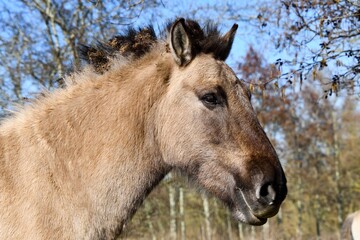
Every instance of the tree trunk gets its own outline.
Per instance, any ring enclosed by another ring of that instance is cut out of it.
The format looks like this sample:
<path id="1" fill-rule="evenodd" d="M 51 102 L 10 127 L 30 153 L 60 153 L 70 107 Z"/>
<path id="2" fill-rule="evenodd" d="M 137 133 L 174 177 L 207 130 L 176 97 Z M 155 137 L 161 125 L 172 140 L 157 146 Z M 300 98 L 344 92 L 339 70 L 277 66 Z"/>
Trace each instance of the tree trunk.
<path id="1" fill-rule="evenodd" d="M 263 225 L 262 230 L 262 239 L 265 240 L 270 240 L 269 229 L 269 219 L 265 225 Z"/>
<path id="2" fill-rule="evenodd" d="M 207 196 L 203 195 L 202 194 L 203 203 L 203 207 L 205 220 L 205 224 L 206 238 L 207 240 L 211 240 L 211 226 L 210 217 L 209 202 Z"/>
<path id="3" fill-rule="evenodd" d="M 277 236 L 282 236 L 283 232 L 284 234 L 283 224 L 282 226 L 283 221 L 282 212 L 282 208 L 280 207 L 279 211 L 276 218 L 277 220 L 277 224 L 276 229 L 272 229 L 272 238 L 274 239 L 278 239 L 279 237 Z"/>
<path id="4" fill-rule="evenodd" d="M 176 207 L 175 194 L 175 190 L 174 186 L 171 185 L 171 182 L 168 188 L 169 188 L 169 196 L 170 214 L 170 239 L 172 240 L 176 240 L 177 236 L 176 219 Z"/>
<path id="5" fill-rule="evenodd" d="M 339 140 L 338 135 L 338 129 L 336 115 L 334 111 L 332 113 L 333 126 L 333 130 L 334 136 L 333 134 L 334 142 L 334 153 L 335 173 L 336 193 L 336 201 L 337 211 L 338 227 L 339 232 L 341 228 L 343 223 L 343 205 L 342 194 L 341 185 L 340 160 Z"/>
<path id="6" fill-rule="evenodd" d="M 223 218 L 220 214 L 222 211 L 221 207 L 219 207 L 219 203 L 218 202 L 214 197 L 210 203 L 212 211 L 211 219 L 214 226 L 214 228 L 212 232 L 213 235 L 216 234 L 216 236 L 222 236 L 223 230 L 225 226 L 226 223 L 227 225 L 227 221 L 224 225 L 224 221 Z"/>
<path id="7" fill-rule="evenodd" d="M 255 227 L 253 226 L 251 226 L 251 235 L 250 239 L 252 240 L 256 240 L 256 236 Z"/>
<path id="8" fill-rule="evenodd" d="M 183 187 L 180 187 L 179 192 L 179 204 L 180 220 L 181 240 L 186 240 L 186 229 L 184 215 L 184 192 Z"/>
<path id="9" fill-rule="evenodd" d="M 149 203 L 150 202 L 145 202 L 145 206 L 146 218 L 147 224 L 149 228 L 149 230 L 151 234 L 152 240 L 156 240 L 157 239 L 154 231 L 153 224 L 151 219 L 150 210 L 151 212 L 151 207 Z"/>
<path id="10" fill-rule="evenodd" d="M 246 239 L 244 237 L 243 226 L 240 222 L 238 223 L 238 227 L 239 239 L 241 240 Z"/>
<path id="11" fill-rule="evenodd" d="M 321 224 L 321 209 L 320 211 L 321 206 L 319 200 L 319 196 L 317 193 L 315 196 L 315 208 L 316 224 L 316 237 L 317 235 L 316 239 L 319 240 L 321 239 L 321 232 L 320 228 Z"/>
<path id="12" fill-rule="evenodd" d="M 297 230 L 296 228 L 297 239 L 300 240 L 302 239 L 302 215 L 303 207 L 302 200 L 298 199 L 296 202 L 296 204 L 298 215 Z M 298 188 L 300 193 L 300 197 L 302 194 L 302 189 L 299 189 L 302 181 L 300 177 L 298 181 L 299 186 Z"/>
<path id="13" fill-rule="evenodd" d="M 300 240 L 302 239 L 302 233 L 303 235 L 302 228 L 302 220 L 303 204 L 302 200 L 303 194 L 303 189 L 302 172 L 303 166 L 301 158 L 301 150 L 298 146 L 297 149 L 296 155 L 297 153 L 296 159 L 298 162 L 298 169 L 300 173 L 297 180 L 297 186 L 296 186 L 298 194 L 298 198 L 296 202 L 296 206 L 298 214 L 297 225 L 296 233 L 297 235 L 297 239 Z"/>
<path id="14" fill-rule="evenodd" d="M 231 217 L 231 213 L 230 215 L 229 211 L 227 211 L 227 225 L 228 239 L 231 240 L 233 239 L 232 232 L 232 228 Z"/>

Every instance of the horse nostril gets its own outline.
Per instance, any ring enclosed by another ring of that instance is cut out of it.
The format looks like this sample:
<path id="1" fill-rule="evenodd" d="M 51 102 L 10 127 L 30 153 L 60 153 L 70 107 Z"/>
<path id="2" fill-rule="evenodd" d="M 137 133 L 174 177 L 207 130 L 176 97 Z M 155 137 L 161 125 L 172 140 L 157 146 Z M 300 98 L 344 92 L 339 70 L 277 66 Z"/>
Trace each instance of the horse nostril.
<path id="1" fill-rule="evenodd" d="M 267 183 L 259 187 L 256 191 L 256 196 L 258 200 L 264 201 L 269 205 L 273 205 L 276 197 L 276 193 L 271 183 Z"/>

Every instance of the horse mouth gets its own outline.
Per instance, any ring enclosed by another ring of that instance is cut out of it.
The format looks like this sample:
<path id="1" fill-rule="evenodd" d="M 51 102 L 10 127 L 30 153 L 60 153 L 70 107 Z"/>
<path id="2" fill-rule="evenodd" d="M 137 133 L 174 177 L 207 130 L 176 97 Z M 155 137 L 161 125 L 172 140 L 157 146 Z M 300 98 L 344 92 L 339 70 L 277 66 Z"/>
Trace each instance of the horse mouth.
<path id="1" fill-rule="evenodd" d="M 247 202 L 243 193 L 240 189 L 237 188 L 235 192 L 236 194 L 236 199 L 232 212 L 233 217 L 238 221 L 248 224 L 253 225 L 257 225 L 257 226 L 265 224 L 267 222 L 267 218 L 256 216 L 251 209 L 250 205 Z"/>

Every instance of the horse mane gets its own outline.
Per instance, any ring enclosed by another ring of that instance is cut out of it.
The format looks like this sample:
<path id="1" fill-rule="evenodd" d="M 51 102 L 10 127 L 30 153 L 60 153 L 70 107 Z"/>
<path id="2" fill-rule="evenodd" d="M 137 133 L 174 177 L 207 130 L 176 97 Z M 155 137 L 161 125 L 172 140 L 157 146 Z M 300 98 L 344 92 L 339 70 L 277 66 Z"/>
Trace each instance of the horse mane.
<path id="1" fill-rule="evenodd" d="M 128 28 L 126 32 L 122 35 L 118 35 L 113 37 L 106 42 L 102 42 L 98 41 L 95 45 L 89 45 L 81 44 L 78 48 L 80 59 L 93 66 L 96 72 L 101 74 L 110 69 L 110 60 L 120 55 L 127 58 L 131 58 L 136 59 L 142 57 L 145 53 L 149 52 L 151 47 L 157 42 L 157 37 L 154 30 L 153 26 L 149 26 L 144 28 L 140 28 L 136 30 L 133 28 Z"/>
<path id="2" fill-rule="evenodd" d="M 136 29 L 134 28 L 128 28 L 123 34 L 115 36 L 105 42 L 98 41 L 96 44 L 92 45 L 81 44 L 78 49 L 81 60 L 94 67 L 95 73 L 102 74 L 110 69 L 112 60 L 117 58 L 119 56 L 124 57 L 130 61 L 139 59 L 152 50 L 154 46 L 162 42 L 166 42 L 166 34 L 161 34 L 157 37 L 153 25 L 149 25 L 145 27 Z M 202 29 L 197 21 L 189 19 L 185 21 L 186 30 L 193 41 L 192 44 L 192 51 L 196 54 L 202 53 L 209 54 L 213 54 L 214 58 L 218 59 L 227 57 L 225 49 L 226 44 L 223 44 L 223 40 L 217 25 L 212 22 L 207 22 Z M 161 33 L 168 33 L 175 21 L 170 21 Z M 167 44 L 166 45 L 166 50 L 169 51 Z"/>

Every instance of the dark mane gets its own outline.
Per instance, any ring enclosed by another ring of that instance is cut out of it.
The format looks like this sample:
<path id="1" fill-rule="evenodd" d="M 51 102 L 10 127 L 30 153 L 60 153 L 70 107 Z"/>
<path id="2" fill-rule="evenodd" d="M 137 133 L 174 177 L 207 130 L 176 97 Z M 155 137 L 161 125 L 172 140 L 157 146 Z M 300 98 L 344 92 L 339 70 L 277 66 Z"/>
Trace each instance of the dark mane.
<path id="1" fill-rule="evenodd" d="M 151 50 L 151 48 L 161 40 L 166 40 L 165 37 L 157 37 L 153 27 L 154 26 L 150 25 L 146 27 L 137 29 L 129 28 L 124 34 L 116 36 L 105 42 L 98 42 L 94 45 L 90 45 L 81 44 L 78 49 L 80 54 L 80 58 L 88 64 L 92 65 L 97 73 L 101 74 L 108 70 L 110 66 L 110 60 L 117 56 L 121 56 L 132 59 L 138 59 Z M 193 49 L 192 49 L 195 54 L 202 53 L 211 54 L 218 59 L 225 59 L 229 53 L 225 48 L 227 46 L 223 42 L 222 37 L 218 29 L 218 26 L 209 21 L 202 29 L 196 21 L 189 19 L 185 20 L 186 30 L 193 40 L 192 45 Z M 174 21 L 167 23 L 166 32 L 168 33 Z"/>
<path id="2" fill-rule="evenodd" d="M 139 28 L 137 31 L 133 28 L 129 28 L 123 35 L 119 35 L 112 38 L 106 42 L 99 42 L 95 45 L 90 46 L 82 44 L 78 47 L 80 58 L 86 62 L 94 67 L 96 72 L 101 73 L 105 72 L 109 67 L 109 63 L 110 59 L 115 57 L 118 55 L 122 56 L 127 57 L 139 58 L 149 51 L 151 47 L 157 42 L 157 37 L 154 30 L 152 26 L 150 26 L 143 28 Z"/>

